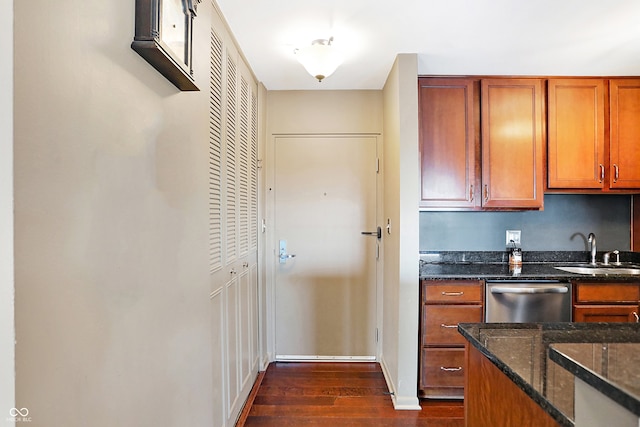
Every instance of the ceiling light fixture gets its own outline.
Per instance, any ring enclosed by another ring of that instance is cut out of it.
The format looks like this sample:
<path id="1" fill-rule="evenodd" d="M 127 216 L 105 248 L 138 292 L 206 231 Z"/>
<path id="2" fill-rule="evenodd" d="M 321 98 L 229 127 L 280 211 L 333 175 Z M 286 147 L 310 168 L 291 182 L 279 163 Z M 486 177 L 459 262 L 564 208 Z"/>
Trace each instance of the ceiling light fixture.
<path id="1" fill-rule="evenodd" d="M 341 63 L 342 59 L 339 53 L 332 44 L 333 37 L 327 39 L 316 39 L 308 46 L 293 50 L 298 60 L 312 76 L 316 78 L 320 82 L 325 78 L 332 74 Z"/>

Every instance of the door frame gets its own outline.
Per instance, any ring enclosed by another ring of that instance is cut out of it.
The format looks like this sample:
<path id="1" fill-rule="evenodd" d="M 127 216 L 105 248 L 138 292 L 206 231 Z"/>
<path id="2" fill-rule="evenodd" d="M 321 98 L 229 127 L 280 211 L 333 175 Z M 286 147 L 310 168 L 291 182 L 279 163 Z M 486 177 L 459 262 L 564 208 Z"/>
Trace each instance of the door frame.
<path id="1" fill-rule="evenodd" d="M 376 150 L 378 162 L 378 172 L 376 176 L 376 222 L 378 226 L 382 226 L 383 210 L 382 198 L 383 194 L 382 152 L 382 136 L 378 133 L 366 133 L 275 133 L 268 135 L 265 149 L 264 170 L 265 176 L 263 192 L 265 196 L 265 210 L 263 219 L 264 247 L 264 265 L 261 271 L 264 271 L 266 294 L 266 312 L 264 318 L 266 322 L 266 331 L 267 355 L 269 362 L 276 361 L 276 286 L 275 286 L 278 238 L 275 234 L 275 143 L 278 138 L 287 137 L 302 137 L 306 138 L 315 137 L 374 137 L 376 141 Z M 378 248 L 378 258 L 376 263 L 375 318 L 376 331 L 375 360 L 380 362 L 382 347 L 382 294 L 382 286 L 384 258 L 383 244 L 379 241 Z"/>

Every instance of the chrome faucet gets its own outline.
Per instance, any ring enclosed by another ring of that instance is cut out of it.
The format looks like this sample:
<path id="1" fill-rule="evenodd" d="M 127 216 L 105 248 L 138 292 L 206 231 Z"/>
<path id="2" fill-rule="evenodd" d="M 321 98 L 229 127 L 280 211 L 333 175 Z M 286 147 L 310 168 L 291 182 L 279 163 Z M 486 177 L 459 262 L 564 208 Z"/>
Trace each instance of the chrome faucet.
<path id="1" fill-rule="evenodd" d="M 591 256 L 590 264 L 595 265 L 596 265 L 596 253 L 597 249 L 596 244 L 596 237 L 594 233 L 590 233 L 588 236 L 588 241 L 590 245 L 590 258 Z"/>
<path id="2" fill-rule="evenodd" d="M 609 265 L 610 257 L 612 254 L 616 256 L 616 261 L 612 262 L 613 265 L 621 265 L 620 258 L 620 254 L 618 250 L 615 250 L 610 252 L 606 252 L 603 256 L 603 264 L 605 265 Z"/>

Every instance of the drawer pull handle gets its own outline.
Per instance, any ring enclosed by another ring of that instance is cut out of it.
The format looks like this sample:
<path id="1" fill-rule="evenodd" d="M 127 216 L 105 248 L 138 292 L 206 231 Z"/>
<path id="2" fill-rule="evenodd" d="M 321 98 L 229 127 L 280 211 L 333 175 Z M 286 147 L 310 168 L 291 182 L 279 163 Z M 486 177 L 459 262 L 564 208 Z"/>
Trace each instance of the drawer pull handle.
<path id="1" fill-rule="evenodd" d="M 446 296 L 461 296 L 465 293 L 463 292 L 444 292 L 444 290 L 441 294 L 441 295 Z"/>
<path id="2" fill-rule="evenodd" d="M 441 366 L 440 369 L 442 371 L 451 372 L 455 372 L 460 371 L 464 368 L 460 367 L 445 367 Z"/>
<path id="3" fill-rule="evenodd" d="M 599 165 L 600 171 L 600 177 L 599 182 L 602 183 L 605 177 L 605 168 L 603 164 L 601 164 Z"/>
<path id="4" fill-rule="evenodd" d="M 632 312 L 633 316 L 635 317 L 635 321 L 636 323 L 640 323 L 640 318 L 637 312 Z"/>
<path id="5" fill-rule="evenodd" d="M 456 325 L 452 325 L 442 324 L 440 326 L 443 328 L 456 328 L 458 327 L 457 323 Z M 637 315 L 636 316 L 637 318 Z"/>

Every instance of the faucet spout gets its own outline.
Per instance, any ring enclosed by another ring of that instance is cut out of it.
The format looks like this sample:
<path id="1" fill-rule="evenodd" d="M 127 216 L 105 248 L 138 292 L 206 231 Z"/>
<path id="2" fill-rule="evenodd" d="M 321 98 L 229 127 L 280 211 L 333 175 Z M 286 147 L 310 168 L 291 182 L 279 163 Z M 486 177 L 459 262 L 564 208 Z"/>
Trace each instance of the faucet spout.
<path id="1" fill-rule="evenodd" d="M 596 241 L 596 237 L 594 233 L 590 233 L 588 236 L 588 241 L 590 245 L 590 264 L 595 265 L 596 265 L 596 254 L 597 250 Z"/>

